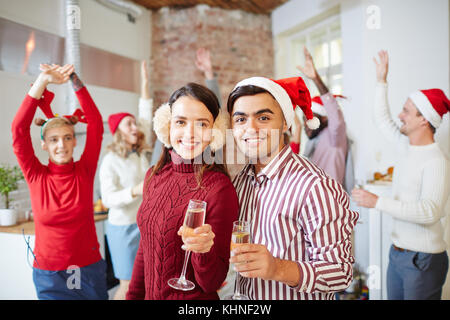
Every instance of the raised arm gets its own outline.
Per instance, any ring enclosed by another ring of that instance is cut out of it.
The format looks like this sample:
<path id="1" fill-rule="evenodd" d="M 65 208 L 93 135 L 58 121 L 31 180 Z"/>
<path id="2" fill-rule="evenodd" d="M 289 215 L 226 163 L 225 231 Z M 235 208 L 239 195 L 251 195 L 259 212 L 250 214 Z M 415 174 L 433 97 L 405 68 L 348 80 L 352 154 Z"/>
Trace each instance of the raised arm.
<path id="1" fill-rule="evenodd" d="M 31 182 L 35 174 L 43 167 L 35 155 L 30 134 L 30 127 L 40 100 L 48 84 L 61 84 L 67 82 L 70 74 L 73 70 L 73 65 L 66 65 L 62 67 L 55 65 L 48 65 L 42 64 L 40 68 L 42 72 L 39 75 L 28 92 L 13 120 L 12 127 L 13 149 L 22 170 L 27 181 Z"/>
<path id="2" fill-rule="evenodd" d="M 87 89 L 74 71 L 70 76 L 71 83 L 84 114 L 87 121 L 86 140 L 84 150 L 80 160 L 92 174 L 95 174 L 96 169 L 101 147 L 102 140 L 104 131 L 102 117 L 97 107 Z"/>
<path id="3" fill-rule="evenodd" d="M 388 100 L 388 92 L 387 79 L 389 64 L 389 59 L 387 51 L 381 51 L 378 53 L 379 57 L 379 63 L 374 57 L 373 60 L 376 66 L 376 72 L 377 82 L 375 95 L 374 118 L 376 124 L 379 129 L 386 138 L 391 141 L 396 142 L 402 137 L 402 135 L 398 126 L 392 118 L 389 107 Z"/>
<path id="4" fill-rule="evenodd" d="M 151 100 L 149 82 L 150 84 L 150 78 L 147 64 L 144 59 L 141 63 L 141 95 L 139 101 L 138 110 L 139 114 L 138 119 L 138 124 L 140 128 L 145 135 L 147 144 L 151 147 L 151 138 L 153 118 L 153 98 Z"/>
<path id="5" fill-rule="evenodd" d="M 204 48 L 199 48 L 196 53 L 196 59 L 195 64 L 198 69 L 204 74 L 206 86 L 216 95 L 220 103 L 221 97 L 220 89 L 216 78 L 213 71 L 211 58 L 210 51 Z"/>
<path id="6" fill-rule="evenodd" d="M 332 140 L 336 145 L 341 137 L 346 137 L 346 129 L 344 117 L 341 110 L 339 108 L 336 100 L 322 80 L 315 67 L 313 59 L 311 55 L 308 50 L 304 46 L 305 66 L 297 66 L 297 69 L 301 71 L 306 76 L 313 81 L 315 85 L 319 91 L 324 107 L 327 113 L 328 123 L 328 127 L 329 131 L 332 135 Z"/>

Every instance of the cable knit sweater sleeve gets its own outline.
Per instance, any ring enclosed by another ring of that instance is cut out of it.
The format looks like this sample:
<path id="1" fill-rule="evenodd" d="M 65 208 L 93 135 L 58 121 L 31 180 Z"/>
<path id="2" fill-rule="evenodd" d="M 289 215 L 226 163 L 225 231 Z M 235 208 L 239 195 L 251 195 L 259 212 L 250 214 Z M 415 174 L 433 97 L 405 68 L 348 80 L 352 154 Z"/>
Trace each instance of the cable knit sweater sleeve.
<path id="1" fill-rule="evenodd" d="M 398 219 L 420 224 L 433 224 L 442 218 L 445 213 L 444 207 L 449 196 L 450 188 L 450 170 L 448 162 L 443 158 L 430 160 L 424 168 L 422 182 L 421 193 L 419 197 L 416 201 L 403 201 L 380 196 L 376 204 L 376 209 L 385 212 Z"/>
<path id="2" fill-rule="evenodd" d="M 221 285 L 225 279 L 229 268 L 230 245 L 233 222 L 238 219 L 238 210 L 239 206 L 236 192 L 230 180 L 223 175 L 220 182 L 214 184 L 220 186 L 211 191 L 205 200 L 207 203 L 207 210 L 205 223 L 210 224 L 215 235 L 214 244 L 209 252 L 201 254 L 197 253 L 192 253 L 192 264 L 197 282 L 206 293 L 215 292 Z"/>

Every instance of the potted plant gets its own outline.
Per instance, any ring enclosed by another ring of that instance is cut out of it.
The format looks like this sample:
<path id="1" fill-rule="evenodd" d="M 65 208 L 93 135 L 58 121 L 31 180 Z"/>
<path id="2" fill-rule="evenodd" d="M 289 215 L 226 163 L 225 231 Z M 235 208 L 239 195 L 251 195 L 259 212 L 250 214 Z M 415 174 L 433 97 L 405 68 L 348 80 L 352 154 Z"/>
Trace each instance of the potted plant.
<path id="1" fill-rule="evenodd" d="M 12 199 L 10 198 L 9 193 L 18 189 L 18 182 L 24 179 L 24 177 L 19 167 L 15 166 L 6 165 L 2 164 L 0 167 L 0 193 L 3 197 L 5 205 L 5 209 L 0 209 L 0 225 L 7 226 L 16 224 L 17 220 L 17 214 L 16 210 L 10 208 L 10 203 Z"/>

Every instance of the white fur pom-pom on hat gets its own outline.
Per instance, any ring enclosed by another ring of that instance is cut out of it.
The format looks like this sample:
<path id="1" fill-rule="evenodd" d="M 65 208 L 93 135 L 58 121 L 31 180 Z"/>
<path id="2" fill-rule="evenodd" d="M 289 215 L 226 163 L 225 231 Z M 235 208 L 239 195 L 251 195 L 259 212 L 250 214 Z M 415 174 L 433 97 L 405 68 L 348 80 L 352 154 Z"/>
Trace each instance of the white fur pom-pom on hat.
<path id="1" fill-rule="evenodd" d="M 210 143 L 210 147 L 213 152 L 215 152 L 224 146 L 226 139 L 226 131 L 229 127 L 230 118 L 228 112 L 222 109 L 220 109 L 219 113 L 215 120 L 212 131 L 212 139 Z"/>
<path id="2" fill-rule="evenodd" d="M 170 136 L 169 131 L 170 133 L 171 110 L 169 103 L 165 103 L 160 106 L 156 111 L 153 120 L 153 128 L 155 132 L 158 139 L 163 143 L 166 148 L 171 148 L 170 140 Z"/>
<path id="3" fill-rule="evenodd" d="M 314 117 L 311 119 L 306 121 L 306 125 L 312 130 L 314 130 L 318 128 L 319 128 L 320 124 L 320 120 L 316 117 Z"/>

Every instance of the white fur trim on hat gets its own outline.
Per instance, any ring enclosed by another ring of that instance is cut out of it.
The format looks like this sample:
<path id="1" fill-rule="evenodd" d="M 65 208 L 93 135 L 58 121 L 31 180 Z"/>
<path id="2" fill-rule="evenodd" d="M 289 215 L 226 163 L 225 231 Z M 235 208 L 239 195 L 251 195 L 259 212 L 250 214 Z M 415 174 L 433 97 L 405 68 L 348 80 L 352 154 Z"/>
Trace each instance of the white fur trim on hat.
<path id="1" fill-rule="evenodd" d="M 169 103 L 165 103 L 158 108 L 155 113 L 153 120 L 153 128 L 155 132 L 158 139 L 163 143 L 166 148 L 171 148 L 169 130 L 170 132 L 171 110 Z"/>
<path id="2" fill-rule="evenodd" d="M 256 86 L 266 90 L 272 94 L 272 95 L 279 104 L 282 110 L 288 129 L 291 127 L 294 121 L 294 117 L 295 115 L 293 107 L 292 102 L 289 96 L 282 86 L 271 80 L 267 78 L 263 77 L 251 77 L 241 81 L 236 85 L 234 89 L 238 87 L 250 85 Z"/>
<path id="3" fill-rule="evenodd" d="M 321 116 L 328 116 L 327 112 L 324 106 L 317 103 L 313 101 L 312 102 L 311 107 L 311 111 Z"/>
<path id="4" fill-rule="evenodd" d="M 314 130 L 318 128 L 319 128 L 320 124 L 320 120 L 316 117 L 312 117 L 314 118 L 306 121 L 306 125 L 311 129 Z"/>
<path id="5" fill-rule="evenodd" d="M 421 113 L 424 117 L 424 118 L 430 122 L 433 127 L 437 129 L 440 126 L 442 119 L 426 96 L 422 91 L 415 91 L 409 95 L 409 97 L 413 102 L 417 108 Z"/>

